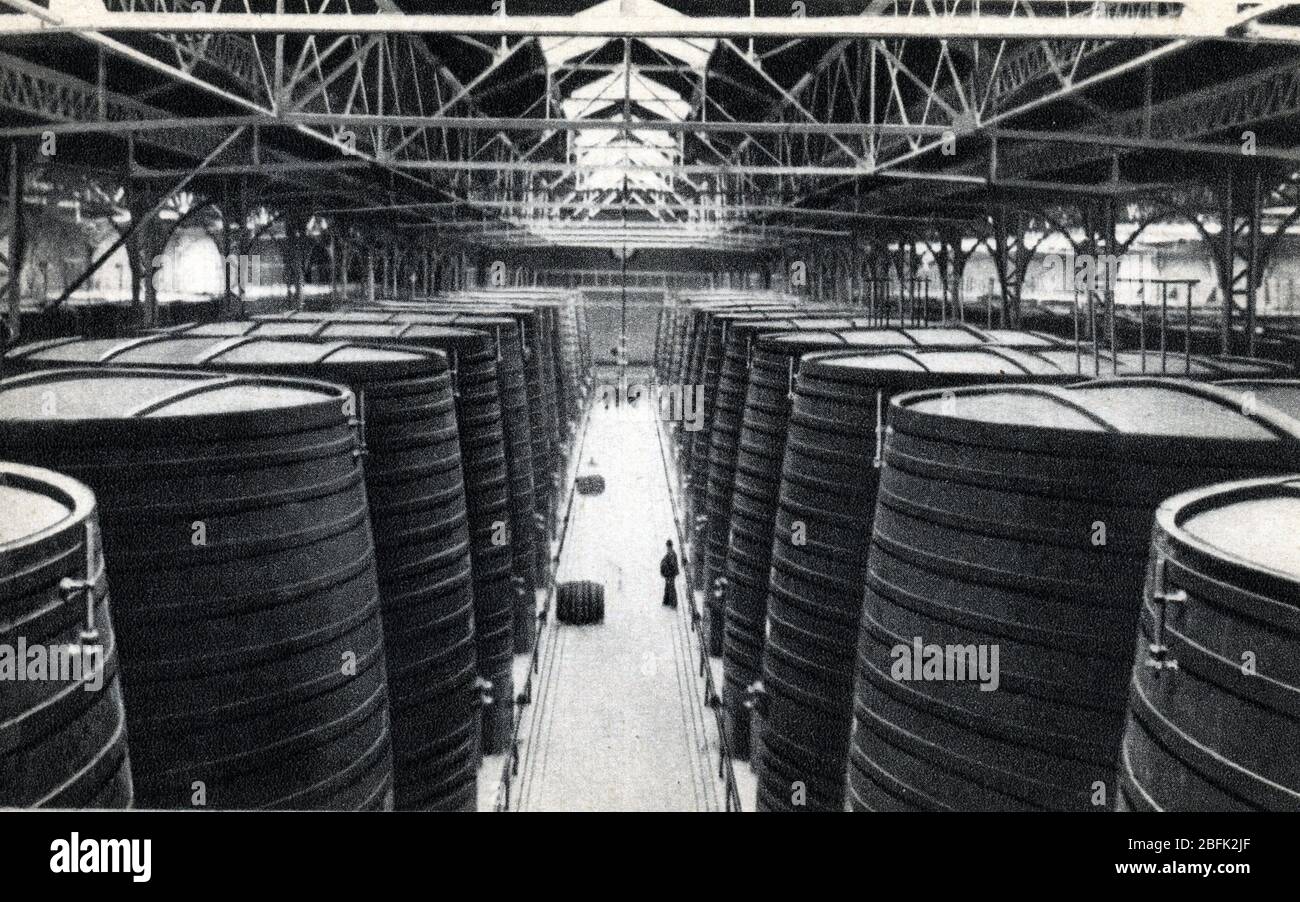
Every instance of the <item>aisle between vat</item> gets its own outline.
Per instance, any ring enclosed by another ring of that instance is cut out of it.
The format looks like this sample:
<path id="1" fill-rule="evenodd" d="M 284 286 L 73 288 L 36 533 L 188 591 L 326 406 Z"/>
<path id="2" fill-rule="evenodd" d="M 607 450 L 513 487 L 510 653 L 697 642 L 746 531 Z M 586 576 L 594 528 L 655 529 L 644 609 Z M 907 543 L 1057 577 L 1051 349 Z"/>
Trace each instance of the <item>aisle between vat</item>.
<path id="1" fill-rule="evenodd" d="M 521 810 L 620 810 L 663 811 L 720 810 L 723 796 L 716 773 L 717 739 L 711 712 L 703 707 L 703 689 L 698 673 L 698 648 L 685 604 L 676 609 L 663 607 L 658 564 L 666 538 L 676 537 L 652 411 L 645 406 L 593 410 L 580 471 L 603 474 L 607 486 L 604 494 L 577 497 L 559 571 L 559 580 L 594 580 L 605 584 L 605 622 L 590 627 L 548 623 L 533 703 L 522 712 L 519 771 L 514 807 Z"/>

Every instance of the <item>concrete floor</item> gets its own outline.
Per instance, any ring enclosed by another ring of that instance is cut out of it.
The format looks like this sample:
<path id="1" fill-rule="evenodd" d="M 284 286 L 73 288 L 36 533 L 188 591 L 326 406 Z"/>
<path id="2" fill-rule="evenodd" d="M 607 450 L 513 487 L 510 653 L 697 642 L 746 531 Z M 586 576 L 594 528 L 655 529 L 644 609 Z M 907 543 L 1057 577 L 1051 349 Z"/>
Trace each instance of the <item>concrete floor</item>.
<path id="1" fill-rule="evenodd" d="M 591 414 L 579 465 L 580 472 L 603 474 L 607 488 L 600 496 L 577 496 L 557 575 L 560 581 L 591 579 L 606 585 L 606 622 L 577 628 L 550 621 L 545 625 L 532 703 L 521 710 L 519 768 L 511 793 L 511 810 L 582 811 L 707 811 L 725 808 L 724 786 L 718 775 L 718 740 L 713 712 L 705 706 L 697 635 L 692 632 L 683 579 L 676 587 L 684 602 L 675 610 L 663 607 L 658 564 L 667 538 L 677 538 L 658 430 L 650 404 L 605 410 L 599 404 Z M 494 782 L 499 771 L 484 769 L 480 779 Z"/>

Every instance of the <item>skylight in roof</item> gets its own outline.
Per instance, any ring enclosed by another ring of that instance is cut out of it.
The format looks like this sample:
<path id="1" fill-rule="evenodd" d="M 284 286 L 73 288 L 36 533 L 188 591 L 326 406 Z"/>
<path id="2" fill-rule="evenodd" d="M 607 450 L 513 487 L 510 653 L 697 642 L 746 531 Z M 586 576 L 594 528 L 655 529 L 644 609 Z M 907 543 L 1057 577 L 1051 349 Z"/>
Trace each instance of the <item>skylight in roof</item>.
<path id="1" fill-rule="evenodd" d="M 573 191 L 588 198 L 572 215 L 571 221 L 583 221 L 592 228 L 609 227 L 609 222 L 592 219 L 612 206 L 622 212 L 633 207 L 659 221 L 676 220 L 669 207 L 689 207 L 692 201 L 678 192 L 696 187 L 685 177 L 666 171 L 684 162 L 679 136 L 669 131 L 634 127 L 638 123 L 653 119 L 682 123 L 694 113 L 693 102 L 634 62 L 611 65 L 601 76 L 565 91 L 558 110 L 565 119 L 591 119 L 593 127 L 574 130 L 569 142 L 569 161 L 577 167 L 570 176 Z M 617 39 L 600 36 L 544 37 L 537 41 L 551 76 L 567 85 L 579 82 L 572 70 Z M 634 43 L 644 49 L 626 57 L 630 60 L 645 59 L 645 47 L 662 60 L 682 65 L 681 73 L 704 76 L 718 41 L 714 39 L 638 38 Z M 628 16 L 650 16 L 682 20 L 685 15 L 654 0 L 602 0 L 572 18 L 589 23 L 609 22 L 612 30 Z M 555 216 L 547 216 L 528 226 L 533 229 L 557 222 Z"/>
<path id="2" fill-rule="evenodd" d="M 680 93 L 648 76 L 634 65 L 629 68 L 620 64 L 615 70 L 572 91 L 563 103 L 566 118 L 583 118 L 593 116 L 617 104 L 621 106 L 627 101 L 640 107 L 661 118 L 681 121 L 691 114 L 691 104 L 682 98 Z"/>
<path id="3" fill-rule="evenodd" d="M 613 31 L 627 16 L 669 19 L 686 19 L 685 15 L 654 0 L 605 0 L 573 16 L 575 20 L 586 22 L 609 22 Z M 544 37 L 539 41 L 546 63 L 552 70 L 599 49 L 611 41 L 612 37 L 590 36 Z M 718 41 L 714 39 L 645 38 L 643 42 L 660 53 L 679 60 L 702 74 Z"/>

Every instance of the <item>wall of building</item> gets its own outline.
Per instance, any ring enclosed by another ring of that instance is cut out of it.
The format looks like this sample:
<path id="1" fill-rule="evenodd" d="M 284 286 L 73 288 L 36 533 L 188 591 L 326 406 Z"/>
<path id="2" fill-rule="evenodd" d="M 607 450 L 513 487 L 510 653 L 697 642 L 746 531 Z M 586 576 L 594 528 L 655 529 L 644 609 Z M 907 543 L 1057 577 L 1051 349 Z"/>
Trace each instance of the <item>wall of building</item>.
<path id="1" fill-rule="evenodd" d="M 1154 247 L 1138 245 L 1121 259 L 1116 294 L 1118 304 L 1137 305 L 1143 293 L 1148 304 L 1159 303 L 1159 289 L 1150 281 L 1139 289 L 1138 284 L 1126 280 L 1145 279 L 1192 280 L 1193 304 L 1218 303 L 1219 288 L 1215 263 L 1203 241 L 1188 241 Z M 1264 313 L 1300 313 L 1300 241 L 1288 239 L 1269 262 L 1259 292 L 1259 312 Z M 1070 300 L 1074 295 L 1066 278 L 1074 260 L 1055 251 L 1037 254 L 1027 270 L 1023 297 L 1027 300 Z M 994 259 L 982 248 L 968 260 L 963 279 L 963 296 L 968 299 L 999 293 Z M 1170 303 L 1186 303 L 1185 287 L 1170 286 Z M 929 265 L 921 274 L 931 280 L 938 294 L 938 271 Z"/>

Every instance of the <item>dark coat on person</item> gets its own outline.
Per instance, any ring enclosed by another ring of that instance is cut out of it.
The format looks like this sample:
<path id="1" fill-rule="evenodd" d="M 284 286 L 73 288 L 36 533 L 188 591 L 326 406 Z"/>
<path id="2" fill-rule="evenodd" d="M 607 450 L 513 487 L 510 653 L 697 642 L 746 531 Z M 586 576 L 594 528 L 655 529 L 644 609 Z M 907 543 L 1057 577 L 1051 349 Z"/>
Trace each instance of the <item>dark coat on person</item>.
<path id="1" fill-rule="evenodd" d="M 670 548 L 661 559 L 659 571 L 662 577 L 669 580 L 674 579 L 679 575 L 680 571 L 677 554 Z"/>

